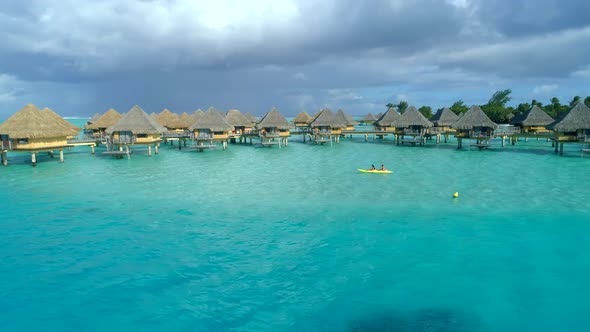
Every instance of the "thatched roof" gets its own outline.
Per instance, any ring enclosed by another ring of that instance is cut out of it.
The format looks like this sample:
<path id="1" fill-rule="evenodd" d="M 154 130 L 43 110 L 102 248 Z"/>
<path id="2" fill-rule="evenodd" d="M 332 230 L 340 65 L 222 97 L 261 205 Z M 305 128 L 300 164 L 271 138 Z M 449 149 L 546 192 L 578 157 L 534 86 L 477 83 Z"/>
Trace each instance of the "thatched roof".
<path id="1" fill-rule="evenodd" d="M 48 120 L 54 122 L 59 125 L 63 127 L 65 130 L 69 130 L 72 136 L 73 135 L 78 135 L 81 129 L 82 128 L 78 127 L 64 119 L 59 115 L 49 108 L 45 107 L 41 112 Z"/>
<path id="2" fill-rule="evenodd" d="M 269 128 L 288 129 L 290 128 L 290 124 L 280 112 L 275 108 L 273 108 L 261 118 L 260 122 L 257 123 L 256 128 L 260 129 L 263 128 Z"/>
<path id="3" fill-rule="evenodd" d="M 387 110 L 382 116 L 375 121 L 375 125 L 379 127 L 387 127 L 392 126 L 392 123 L 398 120 L 402 116 L 392 107 Z"/>
<path id="4" fill-rule="evenodd" d="M 248 112 L 243 115 L 250 120 L 253 124 L 255 124 L 259 121 L 258 120 L 252 113 Z"/>
<path id="5" fill-rule="evenodd" d="M 200 109 L 198 109 L 195 111 L 190 115 L 189 116 L 189 127 L 196 122 L 199 118 L 205 114 L 205 112 Z"/>
<path id="6" fill-rule="evenodd" d="M 247 127 L 251 128 L 255 125 L 237 109 L 232 109 L 227 112 L 225 116 L 226 121 L 231 125 L 235 127 Z"/>
<path id="7" fill-rule="evenodd" d="M 321 110 L 311 121 L 309 124 L 312 127 L 323 127 L 338 128 L 342 128 L 346 127 L 345 118 L 336 117 L 334 113 L 330 110 L 326 108 Z"/>
<path id="8" fill-rule="evenodd" d="M 379 119 L 383 114 L 384 113 L 380 112 L 375 115 L 375 119 Z"/>
<path id="9" fill-rule="evenodd" d="M 399 128 L 406 128 L 412 126 L 419 126 L 428 128 L 433 126 L 433 123 L 424 117 L 424 115 L 420 112 L 419 112 L 417 108 L 413 106 L 409 106 L 401 116 L 397 120 L 392 123 L 392 126 Z"/>
<path id="10" fill-rule="evenodd" d="M 96 122 L 101 116 L 101 114 L 100 113 L 96 113 L 86 122 L 89 124 Z"/>
<path id="11" fill-rule="evenodd" d="M 535 104 L 530 110 L 524 113 L 520 113 L 512 119 L 511 124 L 517 125 L 528 126 L 545 126 L 550 124 L 554 122 L 554 119 L 550 117 L 547 113 L 542 110 Z"/>
<path id="12" fill-rule="evenodd" d="M 94 122 L 86 126 L 87 129 L 105 129 L 117 123 L 122 117 L 122 115 L 120 114 L 115 110 L 111 108 L 97 120 Z"/>
<path id="13" fill-rule="evenodd" d="M 475 127 L 486 127 L 495 129 L 499 126 L 492 121 L 488 117 L 479 106 L 474 105 L 452 125 L 453 128 L 463 130 L 469 130 Z"/>
<path id="14" fill-rule="evenodd" d="M 7 135 L 11 138 L 49 138 L 70 136 L 72 132 L 71 128 L 64 127 L 54 120 L 50 119 L 47 115 L 42 113 L 34 104 L 28 104 L 22 109 L 15 113 L 0 125 L 0 135 Z"/>
<path id="15" fill-rule="evenodd" d="M 346 113 L 341 109 L 340 109 L 335 113 L 335 117 L 341 120 L 345 123 L 346 126 L 355 126 L 359 123 L 358 122 L 354 120 L 351 116 Z"/>
<path id="16" fill-rule="evenodd" d="M 375 116 L 371 115 L 373 114 L 369 112 L 362 120 L 364 122 L 372 122 L 376 121 L 376 120 Z"/>
<path id="17" fill-rule="evenodd" d="M 308 123 L 312 118 L 307 112 L 303 111 L 302 111 L 290 122 L 295 123 Z"/>
<path id="18" fill-rule="evenodd" d="M 547 127 L 549 129 L 566 132 L 571 131 L 575 131 L 579 129 L 590 129 L 590 109 L 582 102 L 578 102 L 573 108 L 568 111 L 563 113 L 552 123 Z"/>
<path id="19" fill-rule="evenodd" d="M 431 121 L 434 125 L 439 126 L 449 126 L 455 123 L 459 118 L 453 111 L 446 107 L 441 110 L 440 110 L 432 117 Z"/>
<path id="20" fill-rule="evenodd" d="M 228 123 L 222 114 L 218 112 L 215 108 L 211 107 L 203 115 L 198 117 L 198 118 L 189 128 L 190 131 L 201 129 L 208 129 L 212 131 L 230 131 L 234 129 L 234 127 Z"/>
<path id="21" fill-rule="evenodd" d="M 172 112 L 167 109 L 165 109 L 159 114 L 158 114 L 156 118 L 160 124 L 169 129 L 173 129 L 188 128 L 189 125 L 187 124 L 183 121 L 182 122 L 179 115 Z"/>
<path id="22" fill-rule="evenodd" d="M 153 117 L 144 112 L 138 105 L 134 105 L 117 123 L 107 128 L 106 133 L 110 134 L 114 132 L 129 131 L 135 134 L 150 134 L 163 133 L 167 131 L 167 129 L 156 121 Z"/>

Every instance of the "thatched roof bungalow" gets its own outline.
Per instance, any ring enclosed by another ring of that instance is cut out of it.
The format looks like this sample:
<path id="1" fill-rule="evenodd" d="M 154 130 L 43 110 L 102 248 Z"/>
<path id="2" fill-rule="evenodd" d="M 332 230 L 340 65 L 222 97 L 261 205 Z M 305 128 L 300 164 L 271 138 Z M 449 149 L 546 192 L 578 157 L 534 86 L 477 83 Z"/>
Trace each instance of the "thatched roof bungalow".
<path id="1" fill-rule="evenodd" d="M 158 114 L 156 118 L 160 124 L 168 129 L 168 131 L 177 132 L 182 132 L 186 130 L 189 126 L 186 122 L 181 120 L 179 115 L 168 110 L 169 109 L 165 109 Z"/>
<path id="2" fill-rule="evenodd" d="M 233 128 L 232 134 L 238 135 L 247 134 L 251 133 L 254 127 L 253 123 L 237 109 L 232 109 L 227 111 L 225 117 L 226 120 Z"/>
<path id="3" fill-rule="evenodd" d="M 430 121 L 432 122 L 437 131 L 447 132 L 451 130 L 451 126 L 458 121 L 459 117 L 450 109 L 445 107 L 437 112 Z"/>
<path id="4" fill-rule="evenodd" d="M 268 137 L 290 137 L 290 130 L 291 126 L 288 121 L 277 109 L 273 107 L 269 112 L 264 115 L 256 125 L 256 129 L 263 133 Z"/>
<path id="5" fill-rule="evenodd" d="M 190 131 L 190 126 L 196 122 L 199 118 L 205 114 L 205 112 L 200 109 L 198 109 L 191 114 L 190 113 L 189 120 L 189 129 Z"/>
<path id="6" fill-rule="evenodd" d="M 257 125 L 256 124 L 258 121 L 257 117 L 252 114 L 253 113 L 248 112 L 243 115 L 250 120 L 253 124 L 253 125 Z"/>
<path id="7" fill-rule="evenodd" d="M 303 111 L 298 114 L 297 115 L 292 121 L 295 127 L 308 127 L 308 124 L 311 119 L 312 121 L 312 118 L 307 112 Z"/>
<path id="8" fill-rule="evenodd" d="M 111 144 L 120 146 L 123 145 L 142 144 L 149 145 L 161 142 L 161 134 L 165 133 L 167 129 L 156 121 L 155 119 L 146 113 L 138 105 L 134 105 L 117 123 L 107 128 L 104 132 L 111 136 L 109 141 Z"/>
<path id="9" fill-rule="evenodd" d="M 354 120 L 351 116 L 346 113 L 341 109 L 339 109 L 334 115 L 337 120 L 344 123 L 346 125 L 345 126 L 344 130 L 351 131 L 355 130 L 355 126 L 359 124 L 358 122 Z"/>
<path id="10" fill-rule="evenodd" d="M 424 136 L 433 125 L 432 122 L 425 118 L 423 114 L 419 112 L 417 108 L 413 106 L 409 106 L 401 116 L 391 124 L 396 127 L 399 132 L 401 128 L 400 134 L 404 135 L 419 136 Z"/>
<path id="11" fill-rule="evenodd" d="M 369 112 L 360 122 L 363 124 L 370 125 L 372 125 L 377 119 L 373 114 Z"/>
<path id="12" fill-rule="evenodd" d="M 394 128 L 393 123 L 397 121 L 402 116 L 392 107 L 391 107 L 380 117 L 374 122 L 374 124 L 375 128 L 379 131 L 389 131 L 394 132 L 395 130 L 395 126 Z"/>
<path id="13" fill-rule="evenodd" d="M 100 118 L 101 114 L 100 113 L 96 113 L 87 121 L 86 125 L 91 124 L 95 122 Z"/>
<path id="14" fill-rule="evenodd" d="M 570 110 L 561 114 L 554 122 L 547 126 L 547 129 L 553 130 L 555 138 L 561 141 L 582 141 L 586 142 L 590 140 L 590 110 L 583 102 L 579 102 Z"/>
<path id="15" fill-rule="evenodd" d="M 513 117 L 510 123 L 515 126 L 520 127 L 522 132 L 529 133 L 546 133 L 550 131 L 545 127 L 554 122 L 554 119 L 550 117 L 547 113 L 540 109 L 537 105 L 533 105 L 529 111 L 522 113 L 520 113 Z"/>
<path id="16" fill-rule="evenodd" d="M 494 132 L 498 127 L 498 125 L 492 121 L 488 117 L 479 106 L 474 105 L 457 121 L 451 127 L 457 130 L 456 137 L 465 138 L 488 139 L 492 137 Z"/>
<path id="17" fill-rule="evenodd" d="M 327 136 L 334 135 L 341 135 L 342 129 L 346 127 L 345 118 L 336 117 L 334 113 L 329 109 L 325 108 L 320 111 L 310 122 L 309 126 L 311 127 L 314 134 Z"/>
<path id="18" fill-rule="evenodd" d="M 2 142 L 1 148 L 3 155 L 2 161 L 6 162 L 5 151 L 9 150 L 20 151 L 28 151 L 33 152 L 32 157 L 32 164 L 36 165 L 35 152 L 42 151 L 51 151 L 58 148 L 63 154 L 63 148 L 68 146 L 67 139 L 72 133 L 72 129 L 65 126 L 54 118 L 49 116 L 41 111 L 34 104 L 28 104 L 22 109 L 15 113 L 0 125 L 0 138 Z"/>
<path id="19" fill-rule="evenodd" d="M 216 140 L 225 141 L 229 138 L 229 133 L 233 130 L 233 126 L 228 123 L 222 114 L 218 112 L 214 107 L 210 107 L 207 112 L 197 118 L 197 120 L 187 129 L 194 133 L 194 138 L 197 140 L 205 140 L 212 141 Z"/>
<path id="20" fill-rule="evenodd" d="M 115 110 L 111 108 L 101 116 L 94 122 L 86 126 L 85 129 L 92 130 L 94 137 L 101 137 L 107 128 L 112 126 L 122 119 L 122 115 Z"/>

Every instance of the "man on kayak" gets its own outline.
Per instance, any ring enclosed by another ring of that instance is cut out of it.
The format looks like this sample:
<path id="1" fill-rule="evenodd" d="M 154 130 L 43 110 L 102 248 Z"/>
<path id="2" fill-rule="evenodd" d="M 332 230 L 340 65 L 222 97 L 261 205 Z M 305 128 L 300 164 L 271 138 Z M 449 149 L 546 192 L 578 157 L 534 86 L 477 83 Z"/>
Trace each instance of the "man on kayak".
<path id="1" fill-rule="evenodd" d="M 381 170 L 384 171 L 386 170 L 384 167 L 383 163 L 381 166 Z"/>

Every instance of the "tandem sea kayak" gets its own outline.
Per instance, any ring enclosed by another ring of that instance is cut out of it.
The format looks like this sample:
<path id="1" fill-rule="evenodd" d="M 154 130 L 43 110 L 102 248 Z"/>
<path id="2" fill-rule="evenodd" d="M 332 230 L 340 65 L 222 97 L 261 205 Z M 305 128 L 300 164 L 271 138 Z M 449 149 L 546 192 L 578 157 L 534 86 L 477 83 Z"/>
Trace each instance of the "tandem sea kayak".
<path id="1" fill-rule="evenodd" d="M 366 173 L 386 174 L 392 173 L 392 171 L 390 170 L 372 170 L 358 169 L 359 172 Z"/>

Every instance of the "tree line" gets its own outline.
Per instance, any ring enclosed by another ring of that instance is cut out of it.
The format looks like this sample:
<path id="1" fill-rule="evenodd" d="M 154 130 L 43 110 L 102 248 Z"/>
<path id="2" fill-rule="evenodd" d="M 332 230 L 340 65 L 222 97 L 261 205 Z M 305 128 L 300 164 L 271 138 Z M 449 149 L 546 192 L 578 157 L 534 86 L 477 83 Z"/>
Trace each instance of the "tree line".
<path id="1" fill-rule="evenodd" d="M 480 106 L 486 115 L 493 121 L 497 123 L 508 123 L 516 114 L 529 111 L 534 104 L 544 111 L 554 119 L 561 113 L 565 112 L 582 100 L 580 96 L 574 96 L 568 104 L 561 104 L 560 100 L 556 97 L 551 98 L 549 103 L 544 105 L 539 101 L 534 99 L 529 103 L 520 103 L 515 107 L 506 105 L 511 99 L 512 90 L 508 89 L 495 92 L 486 104 Z M 457 100 L 448 108 L 458 115 L 467 112 L 469 108 L 462 100 Z M 398 104 L 390 103 L 386 104 L 387 109 L 393 108 L 402 114 L 409 107 L 408 102 L 401 100 Z M 418 109 L 427 119 L 431 119 L 434 113 L 430 106 L 422 106 Z M 590 108 L 590 96 L 588 96 L 582 101 Z M 435 113 L 443 109 L 439 108 Z"/>

